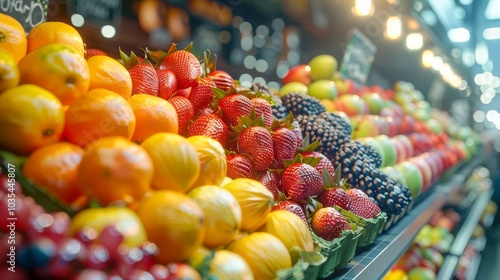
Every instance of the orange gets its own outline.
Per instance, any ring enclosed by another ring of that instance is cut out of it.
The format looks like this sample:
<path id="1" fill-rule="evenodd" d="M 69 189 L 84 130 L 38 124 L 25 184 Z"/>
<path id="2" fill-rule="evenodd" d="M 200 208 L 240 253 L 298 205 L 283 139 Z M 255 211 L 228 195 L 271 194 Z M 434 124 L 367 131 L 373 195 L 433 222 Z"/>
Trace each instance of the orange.
<path id="1" fill-rule="evenodd" d="M 96 199 L 105 205 L 115 201 L 121 200 L 127 203 L 131 203 L 139 199 L 149 191 L 153 175 L 153 165 L 151 159 L 143 148 L 125 138 L 118 136 L 101 138 L 87 148 L 81 160 L 78 170 L 78 180 L 79 186 L 83 193 L 89 197 Z"/>
<path id="2" fill-rule="evenodd" d="M 82 148 L 67 142 L 58 142 L 39 148 L 29 156 L 23 167 L 23 173 L 25 177 L 45 189 L 54 196 L 65 203 L 70 204 L 82 195 L 78 186 L 77 175 L 77 170 L 84 152 Z"/>
<path id="3" fill-rule="evenodd" d="M 201 245 L 205 235 L 204 222 L 204 212 L 197 202 L 185 194 L 168 190 L 159 190 L 146 195 L 140 202 L 137 212 L 146 230 L 148 240 L 156 244 L 160 250 L 157 256 L 158 263 L 167 264 L 173 262 L 186 262 Z"/>
<path id="4" fill-rule="evenodd" d="M 96 140 L 109 136 L 122 136 L 131 140 L 136 124 L 136 120 L 132 108 L 123 97 L 116 93 L 105 89 L 94 89 L 76 100 L 71 104 L 66 112 L 65 136 L 68 141 L 77 145 L 84 147 Z"/>
<path id="5" fill-rule="evenodd" d="M 17 20 L 10 16 L 6 14 L 0 13 L 0 49 L 3 49 L 9 52 L 15 59 L 16 63 L 20 61 L 26 54 L 27 50 L 27 40 L 25 31 L 21 24 Z"/>
<path id="6" fill-rule="evenodd" d="M 83 95 L 88 91 L 90 78 L 88 66 L 86 60 L 70 47 L 60 44 L 52 44 L 40 48 L 26 55 L 18 64 L 21 84 L 29 83 L 37 85 L 50 91 L 59 98 L 64 105 L 69 105 L 77 98 Z"/>
<path id="7" fill-rule="evenodd" d="M 8 52 L 0 48 L 0 93 L 6 89 L 13 87 L 18 85 L 19 81 L 19 71 L 17 65 L 17 63 L 12 55 Z"/>
<path id="8" fill-rule="evenodd" d="M 20 155 L 28 155 L 35 150 L 41 147 L 60 140 L 64 126 L 64 110 L 60 101 L 52 94 L 44 89 L 34 85 L 21 85 L 6 90 L 0 94 L 0 129 L 1 133 L 0 142 L 0 147 L 7 150 Z"/>
<path id="9" fill-rule="evenodd" d="M 31 29 L 27 36 L 27 52 L 29 53 L 44 46 L 55 43 L 63 44 L 72 48 L 79 54 L 84 58 L 84 53 L 85 49 L 82 37 L 80 35 L 76 29 L 70 25 L 62 22 L 54 22 L 45 22 L 37 25 Z"/>
<path id="10" fill-rule="evenodd" d="M 133 109 L 136 120 L 136 128 L 132 140 L 138 143 L 140 143 L 153 134 L 160 132 L 168 132 L 178 134 L 178 121 L 177 114 L 174 107 L 169 102 L 162 98 L 146 94 L 135 94 L 127 100 Z"/>
<path id="11" fill-rule="evenodd" d="M 132 82 L 131 77 L 127 69 L 120 63 L 116 60 L 108 56 L 100 55 L 90 57 L 87 61 L 90 72 L 90 85 L 89 89 L 100 88 L 104 88 L 115 92 L 127 99 L 132 95 Z"/>

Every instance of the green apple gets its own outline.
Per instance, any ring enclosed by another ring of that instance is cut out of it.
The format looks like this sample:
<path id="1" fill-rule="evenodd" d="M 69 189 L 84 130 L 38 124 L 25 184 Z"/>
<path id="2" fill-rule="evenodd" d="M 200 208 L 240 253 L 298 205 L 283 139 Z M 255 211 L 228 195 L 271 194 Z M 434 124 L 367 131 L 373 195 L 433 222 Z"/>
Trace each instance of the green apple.
<path id="1" fill-rule="evenodd" d="M 302 94 L 307 94 L 307 86 L 304 84 L 300 82 L 291 82 L 282 86 L 280 90 L 279 91 L 279 96 L 284 96 L 289 93 L 293 92 L 304 93 Z"/>
<path id="2" fill-rule="evenodd" d="M 326 54 L 316 56 L 310 60 L 308 64 L 310 68 L 310 76 L 313 81 L 323 79 L 332 79 L 337 71 L 338 63 L 336 58 L 332 56 L 327 54 Z"/>
<path id="3" fill-rule="evenodd" d="M 363 117 L 357 121 L 356 127 L 353 129 L 353 133 L 352 136 L 354 139 L 367 137 L 371 137 L 376 136 L 381 134 L 378 126 L 373 118 L 369 118 Z M 368 116 L 372 116 L 370 115 L 365 115 Z"/>
<path id="4" fill-rule="evenodd" d="M 431 269 L 426 267 L 415 267 L 410 270 L 407 275 L 408 276 L 408 280 L 435 280 L 436 276 L 435 272 Z"/>
<path id="5" fill-rule="evenodd" d="M 411 97 L 412 95 L 412 100 L 415 101 L 424 101 L 425 98 L 422 92 L 418 90 L 414 90 L 410 91 L 410 93 Z"/>
<path id="6" fill-rule="evenodd" d="M 397 81 L 394 85 L 394 89 L 397 91 L 403 91 L 408 92 L 414 89 L 414 85 L 411 83 L 404 81 Z"/>
<path id="7" fill-rule="evenodd" d="M 323 79 L 319 79 L 321 80 L 316 80 L 310 84 L 309 83 L 308 89 L 308 93 L 309 95 L 321 100 L 323 99 L 327 99 L 331 100 L 337 97 L 337 88 L 335 82 L 331 80 Z"/>
<path id="8" fill-rule="evenodd" d="M 379 135 L 374 137 L 377 142 L 379 143 L 382 148 L 384 152 L 384 156 L 382 159 L 382 163 L 381 167 L 388 166 L 394 166 L 396 163 L 397 156 L 396 151 L 396 149 L 393 143 L 389 137 L 385 135 Z"/>
<path id="9" fill-rule="evenodd" d="M 343 95 L 335 99 L 336 105 L 338 109 L 338 110 L 342 111 L 348 115 L 349 116 L 353 116 L 363 114 L 368 114 L 369 112 L 368 106 L 364 100 L 360 97 L 358 95 L 346 94 L 348 95 Z"/>
<path id="10" fill-rule="evenodd" d="M 381 157 L 383 160 L 384 156 L 384 151 L 382 147 L 378 142 L 377 140 L 376 140 L 372 137 L 363 137 L 365 138 L 361 138 L 354 140 L 367 145 L 368 145 L 372 147 Z"/>
<path id="11" fill-rule="evenodd" d="M 427 126 L 431 132 L 435 134 L 439 134 L 439 133 L 443 132 L 443 128 L 439 122 L 435 119 L 431 118 L 426 123 Z"/>
<path id="12" fill-rule="evenodd" d="M 430 111 L 424 108 L 417 108 L 411 112 L 411 115 L 417 120 L 421 121 L 426 122 L 430 119 L 431 115 L 430 116 Z"/>
<path id="13" fill-rule="evenodd" d="M 406 181 L 404 177 L 395 167 L 391 166 L 387 166 L 379 169 L 381 171 L 387 175 L 390 178 L 400 183 L 404 186 L 408 185 L 407 184 Z"/>
<path id="14" fill-rule="evenodd" d="M 422 190 L 423 186 L 423 178 L 421 173 L 418 167 L 414 164 L 410 162 L 406 161 L 395 165 L 395 167 L 403 176 L 411 193 L 414 200 L 419 196 Z"/>
<path id="15" fill-rule="evenodd" d="M 385 103 L 383 99 L 378 93 L 373 93 L 369 92 L 361 95 L 361 98 L 367 103 L 370 113 L 374 115 L 379 115 L 381 110 L 384 106 L 384 102 Z"/>
<path id="16" fill-rule="evenodd" d="M 424 109 L 429 110 L 429 114 L 432 108 L 431 104 L 428 102 L 424 100 L 421 100 L 419 101 L 414 102 L 414 103 L 416 107 L 416 108 L 420 108 Z"/>

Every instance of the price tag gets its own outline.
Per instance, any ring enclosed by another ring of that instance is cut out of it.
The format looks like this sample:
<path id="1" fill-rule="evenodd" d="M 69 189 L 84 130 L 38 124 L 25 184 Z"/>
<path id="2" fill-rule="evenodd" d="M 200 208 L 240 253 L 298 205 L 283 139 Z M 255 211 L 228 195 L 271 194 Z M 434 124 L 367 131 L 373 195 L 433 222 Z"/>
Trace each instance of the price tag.
<path id="1" fill-rule="evenodd" d="M 46 21 L 47 17 L 48 5 L 48 0 L 0 0 L 0 12 L 7 14 L 13 17 L 22 24 L 25 31 L 27 33 L 36 25 Z"/>
<path id="2" fill-rule="evenodd" d="M 364 85 L 367 79 L 374 60 L 374 56 L 377 50 L 367 37 L 362 34 L 359 30 L 355 29 L 349 41 L 343 60 L 342 65 L 340 70 L 341 74 L 357 83 L 359 86 Z"/>
<path id="3" fill-rule="evenodd" d="M 110 25 L 116 28 L 118 28 L 121 18 L 121 14 L 122 0 L 87 0 L 83 1 L 79 0 L 69 0 L 68 3 L 68 10 L 71 15 L 76 14 L 80 14 L 85 19 L 85 23 L 92 24 L 101 27 L 106 25 Z"/>

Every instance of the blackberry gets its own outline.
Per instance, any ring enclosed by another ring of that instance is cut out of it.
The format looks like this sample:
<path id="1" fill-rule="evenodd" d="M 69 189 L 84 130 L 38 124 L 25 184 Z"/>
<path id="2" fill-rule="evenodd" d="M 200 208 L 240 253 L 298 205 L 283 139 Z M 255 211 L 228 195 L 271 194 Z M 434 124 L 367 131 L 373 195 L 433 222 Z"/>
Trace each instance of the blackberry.
<path id="1" fill-rule="evenodd" d="M 256 83 L 252 83 L 252 85 L 250 89 L 254 92 L 258 92 L 262 93 L 266 95 L 273 95 L 271 91 L 268 86 L 262 83 L 258 82 Z"/>
<path id="2" fill-rule="evenodd" d="M 339 130 L 343 132 L 346 135 L 350 137 L 352 133 L 352 128 L 350 124 L 342 117 L 332 112 L 324 112 L 318 115 L 321 117 L 330 122 L 330 123 L 334 128 Z"/>
<path id="3" fill-rule="evenodd" d="M 286 107 L 288 111 L 293 112 L 294 116 L 301 115 L 317 115 L 326 111 L 325 107 L 320 103 L 318 99 L 301 93 L 292 92 L 281 97 L 282 103 Z"/>

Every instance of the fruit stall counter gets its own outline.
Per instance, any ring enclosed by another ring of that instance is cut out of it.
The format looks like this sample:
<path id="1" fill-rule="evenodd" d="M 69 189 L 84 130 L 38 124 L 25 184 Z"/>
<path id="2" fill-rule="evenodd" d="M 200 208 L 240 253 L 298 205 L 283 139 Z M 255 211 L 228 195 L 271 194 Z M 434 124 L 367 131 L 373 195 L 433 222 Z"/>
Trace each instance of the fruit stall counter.
<path id="1" fill-rule="evenodd" d="M 461 189 L 465 181 L 476 167 L 485 162 L 486 156 L 478 155 L 452 174 L 446 181 L 437 183 L 434 191 L 428 194 L 425 198 L 412 208 L 408 214 L 384 233 L 378 236 L 374 243 L 369 247 L 358 253 L 347 266 L 336 271 L 330 279 L 342 280 L 359 279 L 381 279 L 391 267 L 410 246 L 421 228 L 428 223 L 434 213 L 441 209 L 447 202 L 451 194 Z M 463 224 L 454 241 L 449 254 L 446 258 L 436 279 L 451 279 L 458 263 L 459 257 L 463 253 L 475 227 L 492 194 L 492 188 L 480 194 L 474 201 L 469 214 Z"/>

